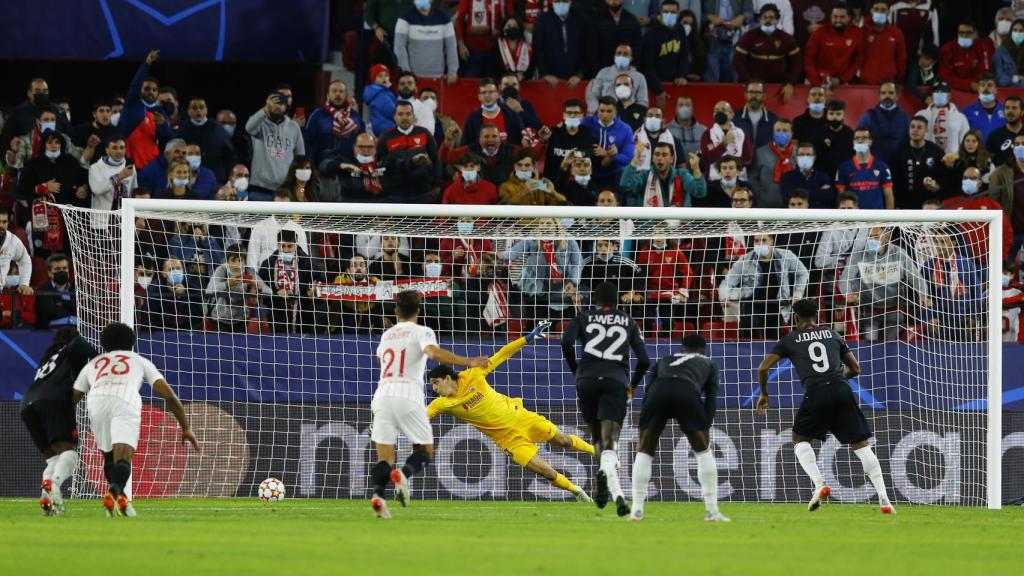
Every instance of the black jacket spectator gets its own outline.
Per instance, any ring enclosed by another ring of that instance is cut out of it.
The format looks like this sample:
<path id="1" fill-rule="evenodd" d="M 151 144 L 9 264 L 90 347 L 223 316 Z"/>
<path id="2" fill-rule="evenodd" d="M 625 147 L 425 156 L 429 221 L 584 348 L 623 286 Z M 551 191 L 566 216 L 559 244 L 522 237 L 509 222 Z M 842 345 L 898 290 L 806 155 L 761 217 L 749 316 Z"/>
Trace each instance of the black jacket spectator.
<path id="1" fill-rule="evenodd" d="M 359 202 L 382 201 L 384 197 L 383 193 L 382 180 L 384 169 L 378 162 L 363 164 L 353 158 L 336 155 L 332 152 L 319 165 L 321 180 L 320 200 L 328 202 L 342 201 L 347 202 Z M 341 169 L 342 164 L 360 167 L 358 172 L 348 169 Z"/>
<path id="2" fill-rule="evenodd" d="M 439 161 L 437 147 L 431 134 L 420 126 L 413 126 L 408 134 L 404 134 L 396 128 L 388 131 L 379 139 L 377 153 L 378 163 L 384 167 L 383 184 L 389 198 L 415 203 L 427 201 L 432 187 L 439 183 L 442 166 Z M 431 162 L 425 164 L 417 164 L 412 159 L 420 154 L 426 154 Z"/>
<path id="3" fill-rule="evenodd" d="M 631 45 L 633 55 L 640 55 L 642 37 L 640 24 L 637 18 L 620 4 L 617 23 L 610 8 L 606 6 L 597 9 L 597 15 L 595 21 L 597 36 L 596 53 L 589 76 L 593 76 L 600 69 L 612 65 L 616 47 L 623 44 Z"/>
<path id="4" fill-rule="evenodd" d="M 946 171 L 942 159 L 945 154 L 943 149 L 934 143 L 926 140 L 923 147 L 919 149 L 912 148 L 911 144 L 906 141 L 895 149 L 888 164 L 891 171 L 895 204 L 897 209 L 919 209 L 925 200 L 934 196 L 944 198 L 957 195 L 959 191 L 959 180 L 956 187 L 950 190 L 941 190 L 937 192 L 930 192 L 924 187 L 923 180 L 929 176 L 941 185 L 946 179 Z"/>
<path id="5" fill-rule="evenodd" d="M 44 95 L 38 95 L 34 102 L 26 100 L 11 110 L 4 125 L 0 140 L 3 146 L 8 146 L 13 138 L 23 135 L 35 129 L 39 111 L 44 108 L 50 109 L 49 98 Z M 57 131 L 69 135 L 72 131 L 72 127 L 64 114 L 57 114 Z"/>
<path id="6" fill-rule="evenodd" d="M 560 176 L 560 165 L 565 156 L 575 149 L 586 156 L 591 156 L 593 147 L 596 143 L 589 131 L 581 127 L 577 130 L 576 134 L 569 134 L 563 126 L 553 126 L 551 130 L 551 136 L 546 146 L 545 162 L 543 176 L 553 182 L 557 182 Z"/>
<path id="7" fill-rule="evenodd" d="M 222 125 L 213 120 L 209 119 L 201 126 L 197 126 L 187 119 L 181 125 L 178 131 L 178 136 L 190 144 L 198 144 L 202 152 L 202 165 L 213 172 L 219 185 L 226 181 L 228 173 L 236 163 L 236 154 L 230 137 Z"/>
<path id="8" fill-rule="evenodd" d="M 105 150 L 107 141 L 112 137 L 116 135 L 120 135 L 118 128 L 110 124 L 106 125 L 98 125 L 93 121 L 92 121 L 75 126 L 70 135 L 72 143 L 81 148 L 85 148 L 91 135 L 95 135 L 99 138 L 100 142 L 96 147 L 97 152 L 93 159 L 97 159 L 101 155 L 100 151 Z"/>
<path id="9" fill-rule="evenodd" d="M 537 71 L 541 77 L 549 75 L 564 79 L 574 76 L 584 77 L 587 68 L 585 54 L 588 23 L 583 11 L 575 7 L 571 7 L 568 15 L 564 21 L 551 10 L 542 13 L 535 21 L 533 33 L 533 59 L 537 64 Z"/>
<path id="10" fill-rule="evenodd" d="M 177 293 L 164 280 L 160 274 L 156 274 L 147 291 L 147 305 L 150 324 L 154 330 L 191 330 L 200 328 L 202 324 L 202 296 L 199 290 L 191 286 L 186 278 L 184 291 Z"/>
<path id="11" fill-rule="evenodd" d="M 650 89 L 656 95 L 660 95 L 664 91 L 660 83 L 671 83 L 677 78 L 685 78 L 690 66 L 690 55 L 684 30 L 679 25 L 669 28 L 659 21 L 653 22 L 643 39 L 642 60 L 643 64 L 642 69 Z"/>
<path id="12" fill-rule="evenodd" d="M 56 179 L 60 186 L 60 191 L 54 194 L 54 200 L 59 204 L 70 204 L 82 207 L 89 207 L 88 199 L 82 200 L 76 198 L 75 193 L 77 186 L 84 184 L 87 180 L 87 173 L 81 166 L 78 160 L 65 152 L 66 147 L 65 140 L 60 138 L 61 155 L 53 160 L 42 154 L 29 160 L 20 173 L 17 191 L 17 197 L 30 202 L 38 198 L 45 199 L 48 195 L 45 189 L 45 185 L 48 181 Z"/>
<path id="13" fill-rule="evenodd" d="M 77 302 L 75 285 L 69 281 L 65 290 L 61 290 L 50 280 L 37 290 L 35 296 L 37 322 L 36 327 L 40 329 L 47 329 L 56 321 L 77 317 Z M 59 323 L 54 325 L 64 325 Z"/>

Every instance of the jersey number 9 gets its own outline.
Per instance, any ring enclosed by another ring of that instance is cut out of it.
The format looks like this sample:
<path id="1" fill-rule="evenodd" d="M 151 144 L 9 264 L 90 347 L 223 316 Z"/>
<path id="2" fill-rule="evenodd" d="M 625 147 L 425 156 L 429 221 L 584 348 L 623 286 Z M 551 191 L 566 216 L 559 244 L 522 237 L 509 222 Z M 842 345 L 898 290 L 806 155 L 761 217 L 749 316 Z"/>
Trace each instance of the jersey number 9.
<path id="1" fill-rule="evenodd" d="M 808 348 L 808 354 L 813 362 L 812 367 L 817 373 L 824 373 L 828 371 L 830 367 L 826 349 L 823 343 L 819 342 L 812 342 Z"/>

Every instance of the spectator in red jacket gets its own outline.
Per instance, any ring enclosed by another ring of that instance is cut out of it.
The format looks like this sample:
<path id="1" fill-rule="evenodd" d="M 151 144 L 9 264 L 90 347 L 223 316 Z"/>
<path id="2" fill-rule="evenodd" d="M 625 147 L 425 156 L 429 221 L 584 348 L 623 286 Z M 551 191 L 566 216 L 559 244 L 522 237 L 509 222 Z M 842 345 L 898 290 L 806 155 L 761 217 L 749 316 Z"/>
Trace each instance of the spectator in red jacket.
<path id="1" fill-rule="evenodd" d="M 458 45 L 459 56 L 465 65 L 459 68 L 464 77 L 481 77 L 486 62 L 496 43 L 497 38 L 501 35 L 502 27 L 505 17 L 514 13 L 514 2 L 507 0 L 460 0 L 453 22 Z"/>
<path id="2" fill-rule="evenodd" d="M 991 38 L 978 38 L 977 27 L 970 21 L 959 23 L 957 38 L 946 43 L 940 51 L 939 68 L 939 76 L 955 89 L 966 91 L 977 92 L 979 78 L 982 74 L 991 71 L 995 51 Z"/>
<path id="3" fill-rule="evenodd" d="M 871 23 L 864 26 L 864 56 L 860 76 L 861 82 L 865 84 L 878 85 L 888 82 L 902 83 L 905 77 L 907 68 L 907 56 L 905 40 L 901 30 L 888 22 L 889 4 L 884 1 L 877 1 L 872 4 L 870 16 Z"/>
<path id="4" fill-rule="evenodd" d="M 442 204 L 464 204 L 487 205 L 498 203 L 498 194 L 495 185 L 481 177 L 481 168 L 484 162 L 482 158 L 472 153 L 468 152 L 462 155 L 457 165 L 458 173 L 450 186 L 443 193 Z"/>
<path id="5" fill-rule="evenodd" d="M 686 316 L 685 307 L 691 296 L 690 291 L 692 279 L 692 270 L 684 253 L 665 238 L 656 238 L 644 244 L 639 252 L 638 263 L 647 279 L 645 299 L 652 307 L 656 305 L 660 322 L 660 329 L 671 331 L 673 322 L 677 319 L 681 320 Z"/>
<path id="6" fill-rule="evenodd" d="M 850 25 L 849 9 L 844 5 L 837 5 L 831 10 L 831 26 L 824 26 L 816 30 L 811 36 L 806 47 L 805 68 L 807 79 L 813 85 L 830 84 L 834 87 L 851 82 L 862 64 L 864 39 L 861 29 Z"/>

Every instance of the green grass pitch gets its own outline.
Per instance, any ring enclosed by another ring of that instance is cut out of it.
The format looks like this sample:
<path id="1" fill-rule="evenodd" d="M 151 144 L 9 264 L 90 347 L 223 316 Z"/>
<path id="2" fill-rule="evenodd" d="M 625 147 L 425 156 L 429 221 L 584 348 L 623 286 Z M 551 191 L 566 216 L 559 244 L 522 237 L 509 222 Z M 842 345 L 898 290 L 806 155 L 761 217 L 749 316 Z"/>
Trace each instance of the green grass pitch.
<path id="1" fill-rule="evenodd" d="M 991 510 L 966 508 L 903 506 L 896 517 L 881 516 L 874 506 L 830 504 L 811 514 L 801 505 L 721 504 L 733 523 L 705 525 L 702 504 L 649 503 L 642 524 L 616 517 L 611 507 L 598 511 L 594 506 L 570 502 L 414 501 L 408 510 L 393 506 L 391 521 L 375 519 L 367 501 L 295 499 L 269 505 L 254 499 L 137 500 L 138 518 L 105 518 L 98 501 L 69 501 L 66 517 L 42 518 L 35 500 L 0 500 L 0 575 L 62 574 L 87 575 L 134 574 L 142 576 L 342 574 L 546 575 L 755 574 L 901 575 L 921 574 L 986 575 L 1020 574 L 1024 566 L 1020 549 L 1024 525 L 1024 509 Z"/>

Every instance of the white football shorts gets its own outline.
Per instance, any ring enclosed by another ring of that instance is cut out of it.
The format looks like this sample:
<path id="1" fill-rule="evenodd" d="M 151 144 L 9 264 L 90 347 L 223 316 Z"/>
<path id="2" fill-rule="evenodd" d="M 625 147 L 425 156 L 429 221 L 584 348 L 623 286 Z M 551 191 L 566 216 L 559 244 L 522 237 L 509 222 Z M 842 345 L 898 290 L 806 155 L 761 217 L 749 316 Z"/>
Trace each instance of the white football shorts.
<path id="1" fill-rule="evenodd" d="M 432 429 L 427 414 L 426 408 L 421 402 L 406 398 L 394 396 L 380 396 L 374 398 L 371 405 L 372 414 L 371 433 L 371 440 L 377 444 L 396 445 L 400 432 L 415 445 L 433 445 Z"/>
<path id="2" fill-rule="evenodd" d="M 104 452 L 111 452 L 113 444 L 125 444 L 136 448 L 139 440 L 141 421 L 141 408 L 134 407 L 123 399 L 114 396 L 100 395 L 87 396 L 90 421 L 90 429 L 97 447 Z"/>

